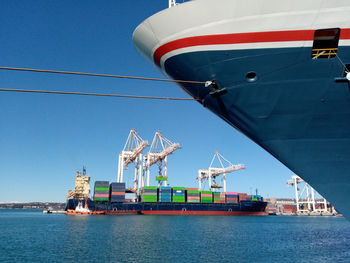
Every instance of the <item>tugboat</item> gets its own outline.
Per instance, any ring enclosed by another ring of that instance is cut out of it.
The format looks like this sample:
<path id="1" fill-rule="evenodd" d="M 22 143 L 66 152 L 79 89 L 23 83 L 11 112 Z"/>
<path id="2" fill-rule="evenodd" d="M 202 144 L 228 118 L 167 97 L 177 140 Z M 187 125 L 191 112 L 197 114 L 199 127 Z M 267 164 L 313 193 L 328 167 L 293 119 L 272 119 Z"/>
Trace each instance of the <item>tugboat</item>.
<path id="1" fill-rule="evenodd" d="M 83 208 L 82 202 L 79 202 L 77 206 L 74 210 L 72 209 L 67 209 L 67 215 L 100 215 L 106 213 L 103 211 L 92 211 L 88 209 L 87 202 L 85 202 L 85 206 Z"/>

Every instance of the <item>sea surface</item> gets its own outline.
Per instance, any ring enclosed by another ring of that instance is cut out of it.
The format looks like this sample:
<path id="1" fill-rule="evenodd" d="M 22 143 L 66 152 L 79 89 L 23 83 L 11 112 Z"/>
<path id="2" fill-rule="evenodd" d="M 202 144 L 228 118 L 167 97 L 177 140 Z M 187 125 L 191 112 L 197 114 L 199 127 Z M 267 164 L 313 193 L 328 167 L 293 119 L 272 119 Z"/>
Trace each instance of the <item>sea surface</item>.
<path id="1" fill-rule="evenodd" d="M 107 216 L 68 216 L 64 215 L 44 214 L 40 211 L 30 210 L 0 210 L 0 262 L 177 262 L 317 262 L 350 262 L 350 222 L 340 217 L 316 217 L 272 216 L 259 217 L 255 216 L 147 216 L 135 215 Z"/>

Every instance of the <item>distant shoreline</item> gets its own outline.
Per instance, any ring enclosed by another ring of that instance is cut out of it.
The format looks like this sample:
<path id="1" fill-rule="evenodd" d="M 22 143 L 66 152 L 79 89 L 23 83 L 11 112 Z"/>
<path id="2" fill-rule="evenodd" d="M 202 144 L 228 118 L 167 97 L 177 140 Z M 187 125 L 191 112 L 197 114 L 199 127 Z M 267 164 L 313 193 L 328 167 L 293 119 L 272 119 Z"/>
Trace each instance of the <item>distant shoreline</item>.
<path id="1" fill-rule="evenodd" d="M 56 210 L 64 210 L 66 206 L 66 203 L 56 202 L 17 202 L 15 203 L 0 203 L 0 209 L 36 209 L 41 210 L 45 209 Z"/>

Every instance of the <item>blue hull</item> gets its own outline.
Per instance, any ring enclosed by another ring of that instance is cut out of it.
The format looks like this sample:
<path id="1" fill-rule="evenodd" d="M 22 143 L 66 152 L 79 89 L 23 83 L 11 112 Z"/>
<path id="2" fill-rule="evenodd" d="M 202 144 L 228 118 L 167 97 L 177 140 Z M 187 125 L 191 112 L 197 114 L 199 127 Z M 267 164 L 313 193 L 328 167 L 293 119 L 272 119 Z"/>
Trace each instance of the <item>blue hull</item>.
<path id="1" fill-rule="evenodd" d="M 210 95 L 211 89 L 198 84 L 180 84 L 182 88 L 195 98 L 200 99 L 201 104 L 206 107 L 261 146 L 311 185 L 334 205 L 338 211 L 350 217 L 347 197 L 350 190 L 350 87 L 348 82 L 336 82 L 335 78 L 344 76 L 344 67 L 337 57 L 330 59 L 311 59 L 311 48 L 282 48 L 274 49 L 219 51 L 204 51 L 187 53 L 174 56 L 166 60 L 164 65 L 167 73 L 174 79 L 195 80 L 203 81 L 214 80 L 219 89 L 226 89 L 227 93 L 216 96 Z M 338 55 L 345 64 L 350 62 L 350 48 L 339 46 Z M 250 81 L 246 78 L 247 72 L 256 72 L 256 81 Z"/>
<path id="2" fill-rule="evenodd" d="M 190 214 L 201 214 L 216 215 L 214 214 L 222 215 L 266 215 L 265 210 L 267 203 L 260 201 L 242 201 L 238 203 L 215 204 L 191 203 L 145 203 L 141 202 L 137 203 L 97 202 L 88 199 L 88 206 L 91 211 L 104 211 L 108 214 Z M 79 202 L 85 202 L 69 198 L 66 209 L 75 209 Z"/>

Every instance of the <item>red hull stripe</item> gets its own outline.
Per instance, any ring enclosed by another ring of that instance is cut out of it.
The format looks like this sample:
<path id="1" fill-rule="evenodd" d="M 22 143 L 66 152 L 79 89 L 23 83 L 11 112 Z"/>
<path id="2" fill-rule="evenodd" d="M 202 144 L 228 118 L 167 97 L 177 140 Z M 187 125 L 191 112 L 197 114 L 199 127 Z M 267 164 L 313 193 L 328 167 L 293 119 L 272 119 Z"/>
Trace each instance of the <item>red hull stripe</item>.
<path id="1" fill-rule="evenodd" d="M 169 210 L 171 211 L 165 210 L 142 210 L 141 213 L 147 215 L 227 215 L 231 216 L 246 215 L 257 215 L 264 216 L 269 214 L 265 212 L 254 212 L 234 211 L 179 211 Z"/>
<path id="2" fill-rule="evenodd" d="M 295 30 L 293 31 L 276 31 L 260 32 L 244 33 L 226 34 L 208 35 L 189 37 L 176 40 L 167 43 L 157 48 L 153 55 L 154 61 L 157 66 L 160 66 L 160 61 L 163 56 L 168 53 L 177 49 L 196 46 L 209 45 L 237 44 L 248 43 L 271 42 L 299 41 L 309 41 L 313 40 L 315 30 Z M 341 29 L 340 39 L 350 39 L 350 29 Z"/>

